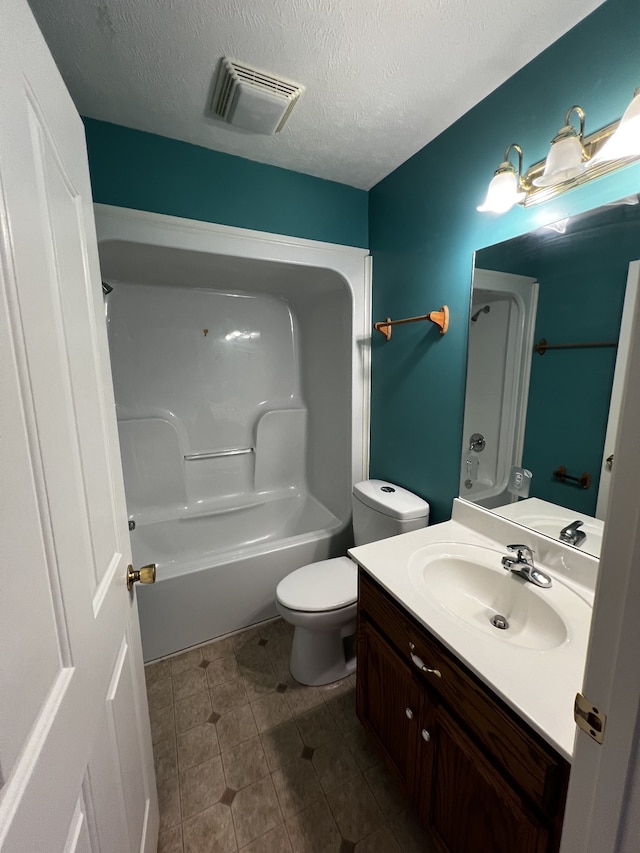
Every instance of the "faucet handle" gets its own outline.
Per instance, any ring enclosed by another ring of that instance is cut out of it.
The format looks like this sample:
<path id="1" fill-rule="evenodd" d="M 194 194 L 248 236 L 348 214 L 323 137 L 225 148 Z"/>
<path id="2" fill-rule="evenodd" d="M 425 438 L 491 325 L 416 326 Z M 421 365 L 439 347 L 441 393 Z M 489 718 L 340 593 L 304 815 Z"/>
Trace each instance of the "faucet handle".
<path id="1" fill-rule="evenodd" d="M 532 548 L 527 545 L 523 544 L 511 544 L 507 546 L 507 550 L 517 552 L 517 559 L 520 560 L 524 558 L 526 559 L 533 560 L 533 556 L 535 552 Z"/>

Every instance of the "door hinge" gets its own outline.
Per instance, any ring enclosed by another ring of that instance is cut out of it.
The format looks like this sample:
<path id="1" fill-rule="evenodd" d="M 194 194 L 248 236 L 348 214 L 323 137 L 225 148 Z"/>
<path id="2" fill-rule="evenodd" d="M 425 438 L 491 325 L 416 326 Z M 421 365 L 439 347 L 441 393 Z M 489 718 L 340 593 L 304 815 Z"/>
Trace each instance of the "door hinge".
<path id="1" fill-rule="evenodd" d="M 603 713 L 584 696 L 577 692 L 574 705 L 574 719 L 578 727 L 587 734 L 599 744 L 603 743 L 606 724 L 606 714 Z"/>

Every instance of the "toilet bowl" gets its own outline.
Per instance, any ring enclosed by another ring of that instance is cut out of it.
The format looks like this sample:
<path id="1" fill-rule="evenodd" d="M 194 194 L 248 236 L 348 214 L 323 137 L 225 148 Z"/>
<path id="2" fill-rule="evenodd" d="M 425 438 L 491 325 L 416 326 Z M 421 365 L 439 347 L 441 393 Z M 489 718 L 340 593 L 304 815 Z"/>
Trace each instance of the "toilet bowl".
<path id="1" fill-rule="evenodd" d="M 345 649 L 345 641 L 349 646 L 348 638 L 354 637 L 356 626 L 357 590 L 357 565 L 347 556 L 309 564 L 291 573 L 280 582 L 277 589 L 276 607 L 283 619 L 295 627 L 290 662 L 291 675 L 300 683 L 311 685 L 320 685 L 339 680 L 354 672 L 356 664 L 354 648 Z"/>
<path id="2" fill-rule="evenodd" d="M 276 607 L 283 619 L 294 626 L 290 663 L 291 674 L 299 683 L 318 686 L 339 680 L 354 672 L 356 665 L 355 642 L 358 581 L 356 564 L 346 556 L 311 563 L 295 570 L 281 580 L 276 589 Z M 427 526 L 429 517 L 429 504 L 406 490 L 381 480 L 368 480 L 355 485 L 353 492 L 354 539 L 357 545 Z"/>

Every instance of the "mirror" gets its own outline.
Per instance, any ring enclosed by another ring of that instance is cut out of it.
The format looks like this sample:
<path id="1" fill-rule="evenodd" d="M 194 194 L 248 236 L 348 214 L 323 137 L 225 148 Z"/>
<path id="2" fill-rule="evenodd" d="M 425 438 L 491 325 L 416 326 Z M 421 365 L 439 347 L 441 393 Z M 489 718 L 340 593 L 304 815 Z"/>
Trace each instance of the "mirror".
<path id="1" fill-rule="evenodd" d="M 469 350 L 459 496 L 599 557 L 612 465 L 615 461 L 614 442 L 631 324 L 640 275 L 640 196 L 634 195 L 476 252 L 469 326 Z"/>

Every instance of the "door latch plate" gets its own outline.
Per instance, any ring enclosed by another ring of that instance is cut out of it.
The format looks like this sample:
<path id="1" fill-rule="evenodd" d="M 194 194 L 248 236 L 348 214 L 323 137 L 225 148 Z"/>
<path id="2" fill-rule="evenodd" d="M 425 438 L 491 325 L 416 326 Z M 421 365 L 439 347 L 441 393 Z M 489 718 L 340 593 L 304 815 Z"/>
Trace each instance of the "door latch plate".
<path id="1" fill-rule="evenodd" d="M 577 693 L 574 705 L 574 719 L 578 727 L 587 734 L 599 744 L 603 743 L 606 724 L 606 714 L 603 713 L 595 706 L 581 693 Z"/>

